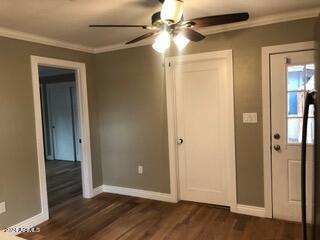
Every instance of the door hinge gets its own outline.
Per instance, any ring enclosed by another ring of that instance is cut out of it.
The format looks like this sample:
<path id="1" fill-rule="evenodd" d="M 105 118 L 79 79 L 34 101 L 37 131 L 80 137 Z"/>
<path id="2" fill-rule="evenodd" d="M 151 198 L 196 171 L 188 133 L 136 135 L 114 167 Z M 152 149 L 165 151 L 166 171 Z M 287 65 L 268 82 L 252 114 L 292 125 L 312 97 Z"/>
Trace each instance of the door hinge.
<path id="1" fill-rule="evenodd" d="M 286 64 L 290 64 L 291 61 L 290 58 L 285 57 L 284 60 L 285 65 Z"/>
<path id="2" fill-rule="evenodd" d="M 79 139 L 79 143 L 81 144 L 82 143 L 82 139 Z"/>
<path id="3" fill-rule="evenodd" d="M 171 62 L 169 62 L 169 67 L 171 67 Z"/>

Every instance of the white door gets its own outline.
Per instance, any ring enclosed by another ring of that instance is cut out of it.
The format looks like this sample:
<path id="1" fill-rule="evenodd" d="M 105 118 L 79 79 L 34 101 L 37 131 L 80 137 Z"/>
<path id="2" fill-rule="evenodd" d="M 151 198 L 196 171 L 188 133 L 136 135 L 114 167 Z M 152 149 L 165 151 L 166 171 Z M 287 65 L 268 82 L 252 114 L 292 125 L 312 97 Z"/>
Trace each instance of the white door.
<path id="1" fill-rule="evenodd" d="M 233 91 L 231 53 L 230 51 L 230 59 L 209 54 L 190 56 L 184 56 L 182 61 L 172 62 L 172 74 L 175 87 L 177 121 L 179 185 L 180 199 L 184 200 L 229 206 L 228 186 L 232 159 L 234 151 L 234 130 L 233 125 L 234 121 L 233 108 Z"/>
<path id="2" fill-rule="evenodd" d="M 76 136 L 78 131 L 77 129 L 78 125 L 74 125 L 75 120 L 77 120 L 76 105 L 75 98 L 72 93 L 75 92 L 75 83 L 57 83 L 55 84 L 48 84 L 47 87 L 48 100 L 49 120 L 50 125 L 52 129 L 54 157 L 55 160 L 74 161 L 79 154 L 77 154 L 77 140 Z"/>
<path id="3" fill-rule="evenodd" d="M 271 88 L 272 142 L 272 172 L 273 194 L 273 214 L 274 218 L 282 219 L 292 221 L 301 221 L 301 181 L 301 149 L 302 119 L 304 107 L 304 102 L 306 91 L 314 89 L 314 51 L 301 51 L 296 52 L 271 55 Z M 308 130 L 307 169 L 307 189 L 308 193 L 307 198 L 307 212 L 308 220 L 310 223 L 311 217 L 312 190 L 313 168 L 312 162 L 313 152 L 313 137 L 314 123 L 313 114 L 310 114 Z"/>
<path id="4" fill-rule="evenodd" d="M 43 129 L 44 131 L 43 132 L 45 148 L 45 159 L 48 160 L 54 160 L 53 145 L 51 138 L 52 140 L 52 133 L 51 128 L 49 124 L 49 118 L 47 112 L 48 100 L 47 96 L 46 85 L 42 84 L 40 84 L 40 88 L 41 106 L 41 111 L 43 119 L 42 118 Z"/>

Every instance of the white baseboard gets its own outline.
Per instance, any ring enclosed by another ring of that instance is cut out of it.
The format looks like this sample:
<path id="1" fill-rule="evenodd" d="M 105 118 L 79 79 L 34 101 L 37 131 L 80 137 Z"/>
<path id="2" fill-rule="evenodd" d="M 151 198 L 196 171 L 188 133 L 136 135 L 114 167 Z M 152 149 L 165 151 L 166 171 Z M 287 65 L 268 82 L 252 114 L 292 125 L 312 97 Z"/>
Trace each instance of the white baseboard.
<path id="1" fill-rule="evenodd" d="M 43 213 L 38 214 L 15 225 L 10 227 L 11 228 L 31 228 L 36 226 L 48 220 L 49 219 L 49 215 L 47 213 Z M 11 233 L 12 235 L 16 235 L 20 233 Z M 10 233 L 9 231 L 8 233 Z"/>
<path id="2" fill-rule="evenodd" d="M 114 186 L 107 185 L 103 185 L 94 189 L 94 194 L 97 195 L 103 192 L 123 195 L 143 198 L 161 201 L 168 202 L 177 203 L 177 200 L 170 194 L 155 192 L 137 189 L 129 188 Z M 231 209 L 231 211 L 235 213 L 253 216 L 260 217 L 266 217 L 265 214 L 265 208 L 253 206 L 238 204 L 236 206 Z"/>
<path id="3" fill-rule="evenodd" d="M 248 215 L 252 216 L 261 217 L 266 217 L 265 210 L 265 208 L 261 207 L 251 206 L 247 205 L 237 204 L 237 206 L 231 210 L 233 211 L 232 212 L 240 214 Z"/>
<path id="4" fill-rule="evenodd" d="M 100 186 L 93 189 L 93 196 L 96 196 L 102 193 L 103 193 L 103 185 Z"/>
<path id="5" fill-rule="evenodd" d="M 116 186 L 104 185 L 102 186 L 101 186 L 103 192 L 123 195 L 137 197 L 160 201 L 176 203 L 177 202 L 173 196 L 174 195 L 164 193 L 149 191 L 137 189 L 120 187 Z M 93 191 L 97 190 L 98 193 L 100 188 L 100 186 Z"/>

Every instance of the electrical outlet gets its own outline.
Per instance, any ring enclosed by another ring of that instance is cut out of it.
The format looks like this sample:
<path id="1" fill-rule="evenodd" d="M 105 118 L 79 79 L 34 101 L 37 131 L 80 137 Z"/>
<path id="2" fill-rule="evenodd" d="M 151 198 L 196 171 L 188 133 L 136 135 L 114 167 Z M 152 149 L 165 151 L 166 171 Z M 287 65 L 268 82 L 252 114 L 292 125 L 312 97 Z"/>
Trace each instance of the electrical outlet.
<path id="1" fill-rule="evenodd" d="M 243 113 L 243 123 L 257 123 L 258 121 L 257 117 L 257 113 Z"/>
<path id="2" fill-rule="evenodd" d="M 143 174 L 143 166 L 138 166 L 138 174 Z"/>
<path id="3" fill-rule="evenodd" d="M 0 203 L 0 214 L 7 212 L 6 211 L 5 202 L 1 202 L 3 203 Z"/>

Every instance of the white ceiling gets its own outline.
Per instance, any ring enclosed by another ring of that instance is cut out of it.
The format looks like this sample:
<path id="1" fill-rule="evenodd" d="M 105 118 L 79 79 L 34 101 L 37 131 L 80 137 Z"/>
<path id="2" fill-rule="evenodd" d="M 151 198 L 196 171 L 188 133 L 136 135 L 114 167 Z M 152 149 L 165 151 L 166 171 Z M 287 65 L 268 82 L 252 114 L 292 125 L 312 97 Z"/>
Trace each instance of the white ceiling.
<path id="1" fill-rule="evenodd" d="M 161 8 L 161 4 L 156 0 L 0 0 L 0 27 L 32 34 L 93 48 L 97 48 L 122 43 L 132 39 L 144 33 L 146 30 L 138 29 L 92 29 L 88 28 L 88 24 L 149 24 L 151 15 Z M 320 7 L 320 0 L 208 0 L 185 0 L 185 18 L 187 19 L 212 15 L 246 11 L 250 13 L 252 19 L 280 13 L 295 11 Z"/>

